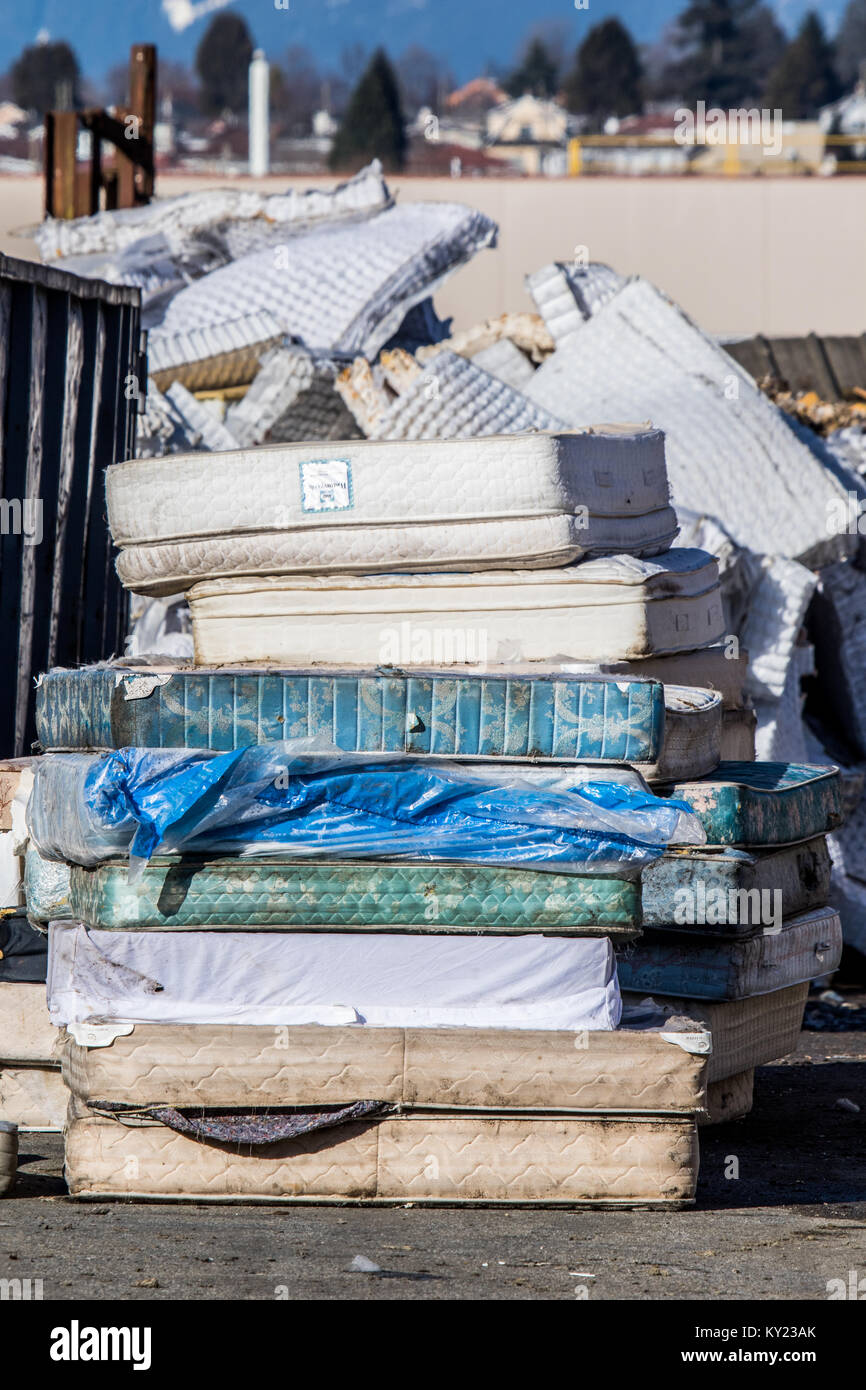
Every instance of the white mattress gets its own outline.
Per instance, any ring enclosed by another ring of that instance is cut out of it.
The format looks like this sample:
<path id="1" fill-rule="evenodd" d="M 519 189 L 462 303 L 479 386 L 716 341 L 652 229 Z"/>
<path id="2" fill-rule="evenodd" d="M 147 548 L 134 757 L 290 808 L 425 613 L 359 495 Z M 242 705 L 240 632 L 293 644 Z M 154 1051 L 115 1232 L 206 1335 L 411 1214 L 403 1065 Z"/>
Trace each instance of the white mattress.
<path id="1" fill-rule="evenodd" d="M 653 561 L 620 554 L 560 569 L 444 574 L 212 580 L 195 586 L 189 593 L 197 665 L 222 665 L 244 663 L 298 665 L 329 663 L 397 665 L 509 664 L 522 661 L 548 661 L 555 652 L 577 661 L 628 660 L 715 644 L 725 628 L 715 559 L 698 550 L 674 549 Z"/>
<path id="2" fill-rule="evenodd" d="M 55 924 L 50 928 L 48 998 L 51 1020 L 58 1025 L 110 1021 L 133 1023 L 364 1024 L 375 1027 L 468 1027 L 608 1029 L 618 1026 L 621 1005 L 612 948 L 607 938 L 397 936 L 384 934 L 88 931 L 78 924 Z"/>
<path id="3" fill-rule="evenodd" d="M 368 438 L 387 440 L 447 439 L 512 434 L 529 430 L 558 431 L 563 430 L 563 422 L 525 397 L 520 388 L 508 384 L 485 368 L 477 357 L 469 360 L 444 349 L 430 360 L 423 371 L 401 385 L 400 393 L 376 419 L 367 434 Z M 530 380 L 533 373 L 526 357 L 504 339 L 496 348 L 510 347 L 527 366 Z M 347 391 L 344 396 L 347 402 L 352 399 Z"/>
<path id="4" fill-rule="evenodd" d="M 607 427 L 601 431 L 493 436 L 484 439 L 403 443 L 350 441 L 329 445 L 274 445 L 253 450 L 130 461 L 110 467 L 107 473 L 107 505 L 112 537 L 121 550 L 117 569 L 124 584 L 138 593 L 177 593 L 200 579 L 243 575 L 533 567 L 567 564 L 585 555 L 617 551 L 656 554 L 666 549 L 676 534 L 676 518 L 669 504 L 663 437 L 659 431 Z"/>
<path id="5" fill-rule="evenodd" d="M 635 278 L 602 304 L 536 372 L 525 393 L 553 414 L 577 427 L 594 418 L 649 420 L 664 430 L 674 504 L 719 517 L 735 540 L 763 554 L 770 551 L 820 564 L 851 551 L 857 538 L 827 534 L 827 503 L 844 501 L 844 489 L 788 425 L 781 411 L 762 394 L 750 376 L 676 305 L 647 281 Z"/>

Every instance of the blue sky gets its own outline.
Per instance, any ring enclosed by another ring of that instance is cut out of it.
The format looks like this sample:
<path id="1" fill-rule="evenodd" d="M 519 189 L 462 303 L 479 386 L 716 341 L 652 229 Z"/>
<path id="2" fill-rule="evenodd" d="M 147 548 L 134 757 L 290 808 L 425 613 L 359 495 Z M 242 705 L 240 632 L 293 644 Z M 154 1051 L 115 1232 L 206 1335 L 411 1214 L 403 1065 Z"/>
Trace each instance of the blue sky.
<path id="1" fill-rule="evenodd" d="M 651 42 L 684 6 L 686 0 L 589 0 L 588 9 L 576 10 L 574 0 L 280 0 L 289 7 L 277 10 L 277 0 L 234 0 L 229 8 L 244 14 L 255 40 L 273 58 L 278 58 L 293 43 L 308 46 L 321 66 L 337 66 L 342 49 L 358 42 L 368 50 L 381 43 L 396 57 L 410 44 L 420 44 L 446 59 L 461 82 L 483 69 L 486 62 L 510 64 L 526 32 L 536 21 L 557 20 L 566 25 L 576 47 L 589 27 L 612 14 L 621 18 L 639 41 Z M 25 45 L 34 41 L 41 29 L 72 44 L 86 75 L 99 80 L 110 66 L 125 62 L 131 42 L 156 42 L 163 57 L 190 63 L 208 18 L 203 16 L 181 30 L 171 25 L 168 12 L 199 4 L 201 0 L 39 0 L 0 0 L 0 71 L 5 71 Z M 793 30 L 808 8 L 818 8 L 830 32 L 836 27 L 846 0 L 775 0 L 773 6 L 785 28 Z"/>

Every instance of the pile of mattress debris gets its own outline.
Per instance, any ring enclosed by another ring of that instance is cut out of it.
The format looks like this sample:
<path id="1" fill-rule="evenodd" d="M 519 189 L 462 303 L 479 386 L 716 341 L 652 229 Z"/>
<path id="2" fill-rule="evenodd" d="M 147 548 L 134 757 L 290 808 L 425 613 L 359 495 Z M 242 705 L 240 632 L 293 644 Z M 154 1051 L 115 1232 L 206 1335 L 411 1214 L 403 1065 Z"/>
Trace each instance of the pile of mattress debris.
<path id="1" fill-rule="evenodd" d="M 8 826 L 7 950 L 1 968 L 0 1118 L 66 1128 L 67 1178 L 76 1197 L 681 1204 L 695 1197 L 698 1124 L 735 1119 L 751 1110 L 754 1068 L 794 1050 L 811 981 L 837 969 L 843 940 L 866 952 L 865 687 L 856 614 L 862 602 L 857 451 L 786 417 L 727 353 L 652 285 L 601 266 L 547 266 L 526 281 L 538 312 L 504 315 L 456 335 L 436 316 L 431 295 L 446 276 L 495 239 L 496 227 L 477 212 L 450 204 L 396 205 L 375 165 L 330 194 L 199 194 L 40 229 L 40 247 L 72 270 L 142 287 L 150 373 L 135 459 L 108 470 L 108 517 L 134 621 L 126 655 L 96 667 L 46 672 L 37 693 L 40 756 L 3 771 L 18 808 Z"/>
<path id="2" fill-rule="evenodd" d="M 744 653 L 728 647 L 718 561 L 705 550 L 672 544 L 677 530 L 660 430 L 626 425 L 446 441 L 345 441 L 332 451 L 287 444 L 232 453 L 132 460 L 108 470 L 108 513 L 123 582 L 140 594 L 185 593 L 193 625 L 193 661 L 157 655 L 45 674 L 37 690 L 39 744 L 27 812 L 26 909 L 34 930 L 49 931 L 47 1002 L 69 1092 L 65 1173 L 75 1197 L 678 1205 L 694 1200 L 698 1170 L 697 1124 L 734 1119 L 751 1109 L 754 1068 L 794 1049 L 811 979 L 835 970 L 842 950 L 825 837 L 842 819 L 841 778 L 834 768 L 753 760 Z"/>
<path id="3" fill-rule="evenodd" d="M 496 239 L 496 225 L 470 208 L 449 204 L 397 204 L 376 163 L 336 189 L 266 195 L 232 189 L 190 194 L 70 222 L 48 220 L 35 232 L 42 254 L 71 270 L 141 287 L 149 344 L 149 387 L 139 420 L 138 456 L 234 450 L 271 442 L 461 438 L 583 426 L 602 420 L 649 420 L 665 432 L 673 499 L 682 529 L 677 544 L 706 549 L 719 560 L 728 636 L 750 653 L 740 725 L 757 719 L 757 754 L 766 759 L 839 763 L 848 807 L 853 812 L 866 772 L 866 663 L 857 616 L 866 599 L 862 512 L 866 489 L 866 431 L 858 398 L 834 421 L 794 418 L 767 396 L 732 357 L 651 283 L 594 263 L 550 264 L 526 278 L 535 312 L 506 314 L 455 334 L 435 313 L 432 296 L 445 277 Z M 848 944 L 866 956 L 866 817 L 854 816 L 829 842 L 837 872 L 834 893 Z M 185 599 L 162 589 L 160 595 L 134 597 L 130 654 L 192 655 L 191 627 Z"/>

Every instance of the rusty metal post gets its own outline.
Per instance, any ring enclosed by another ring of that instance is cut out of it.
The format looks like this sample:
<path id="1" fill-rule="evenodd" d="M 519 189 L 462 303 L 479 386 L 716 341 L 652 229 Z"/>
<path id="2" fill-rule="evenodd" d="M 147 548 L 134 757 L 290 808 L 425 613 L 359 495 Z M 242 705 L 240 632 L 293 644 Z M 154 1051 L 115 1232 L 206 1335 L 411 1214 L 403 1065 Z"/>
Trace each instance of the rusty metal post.
<path id="1" fill-rule="evenodd" d="M 122 139 L 116 145 L 116 199 L 115 206 L 120 209 L 133 207 L 136 203 L 136 191 L 135 182 L 136 166 L 134 160 L 124 152 Z M 130 117 L 136 115 L 126 108 L 117 106 L 115 110 L 115 119 L 126 129 L 133 130 L 134 126 L 128 123 Z"/>
<path id="2" fill-rule="evenodd" d="M 60 218 L 74 218 L 76 214 L 76 155 L 78 131 L 78 117 L 76 111 L 56 111 L 52 114 L 51 164 L 46 171 L 52 186 L 51 202 L 54 216 Z"/>
<path id="3" fill-rule="evenodd" d="M 151 44 L 132 45 L 130 57 L 129 98 L 129 113 L 139 118 L 138 136 L 147 144 L 149 151 L 148 161 L 136 170 L 136 201 L 148 202 L 154 194 L 154 157 L 153 144 L 156 115 L 156 82 L 157 68 L 156 47 Z"/>

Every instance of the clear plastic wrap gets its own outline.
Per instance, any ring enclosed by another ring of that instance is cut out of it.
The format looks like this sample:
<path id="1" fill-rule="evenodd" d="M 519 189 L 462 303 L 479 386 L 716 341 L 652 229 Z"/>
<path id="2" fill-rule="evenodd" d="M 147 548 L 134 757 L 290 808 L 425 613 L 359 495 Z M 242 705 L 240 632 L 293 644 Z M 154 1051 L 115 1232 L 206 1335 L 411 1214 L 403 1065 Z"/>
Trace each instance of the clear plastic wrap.
<path id="1" fill-rule="evenodd" d="M 40 760 L 29 814 L 32 839 L 43 857 L 93 865 L 129 852 L 133 862 L 161 853 L 265 855 L 304 858 L 403 858 L 630 875 L 664 852 L 668 844 L 703 842 L 703 830 L 687 803 L 653 796 L 634 772 L 606 776 L 597 769 L 570 767 L 538 769 L 512 765 L 438 763 L 397 755 L 373 758 L 311 748 L 308 741 L 257 746 L 220 754 L 174 750 L 123 749 L 107 755 L 49 755 Z"/>

